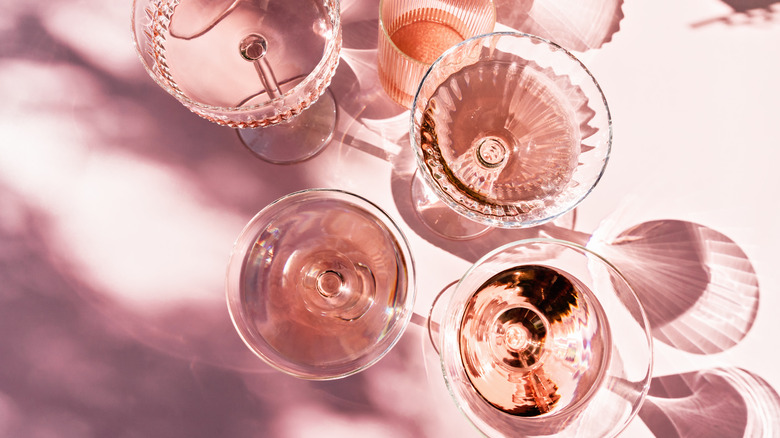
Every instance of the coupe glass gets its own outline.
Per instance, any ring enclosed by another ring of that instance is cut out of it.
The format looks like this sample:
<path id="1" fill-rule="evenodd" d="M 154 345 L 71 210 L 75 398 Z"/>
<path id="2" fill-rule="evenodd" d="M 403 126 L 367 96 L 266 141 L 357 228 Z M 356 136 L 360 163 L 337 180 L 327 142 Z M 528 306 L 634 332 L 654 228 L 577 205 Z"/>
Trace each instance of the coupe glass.
<path id="1" fill-rule="evenodd" d="M 261 158 L 273 163 L 293 163 L 312 157 L 330 141 L 336 123 L 336 106 L 331 94 L 325 92 L 337 67 L 341 45 L 340 3 L 336 0 L 134 0 L 132 21 L 135 45 L 146 70 L 159 85 L 193 112 L 213 122 L 238 129 L 239 136 L 246 146 Z"/>
<path id="2" fill-rule="evenodd" d="M 236 241 L 228 266 L 226 292 L 229 311 L 235 327 L 246 345 L 259 357 L 278 370 L 300 378 L 322 380 L 339 378 L 361 371 L 376 362 L 394 346 L 410 320 L 415 295 L 414 265 L 407 241 L 395 223 L 378 207 L 357 195 L 335 190 L 313 189 L 287 195 L 264 208 L 248 223 Z"/>
<path id="3" fill-rule="evenodd" d="M 387 94 L 395 101 L 407 109 L 411 106 L 418 85 L 428 67 L 447 49 L 468 38 L 493 31 L 497 14 L 492 0 L 381 0 L 379 9 L 378 70 L 380 81 Z"/>
<path id="4" fill-rule="evenodd" d="M 474 425 L 488 436 L 556 437 L 610 437 L 619 434 L 637 413 L 649 388 L 652 363 L 652 347 L 650 333 L 642 305 L 620 272 L 602 257 L 581 246 L 560 240 L 532 239 L 508 244 L 489 253 L 470 268 L 447 297 L 438 300 L 439 311 L 432 311 L 432 315 L 441 315 L 441 321 L 428 325 L 440 328 L 432 339 L 436 339 L 446 382 L 456 403 Z"/>
<path id="5" fill-rule="evenodd" d="M 559 45 L 535 36 L 514 32 L 497 32 L 471 38 L 449 49 L 432 64 L 420 84 L 411 111 L 411 143 L 415 150 L 423 188 L 412 188 L 420 212 L 433 208 L 430 203 L 443 203 L 456 213 L 428 224 L 431 229 L 445 236 L 459 238 L 463 230 L 475 222 L 481 227 L 521 228 L 543 224 L 571 210 L 588 195 L 600 179 L 609 158 L 612 134 L 610 113 L 600 86 L 582 63 Z M 434 191 L 434 198 L 418 195 L 426 190 Z M 425 222 L 426 214 L 419 214 Z"/>

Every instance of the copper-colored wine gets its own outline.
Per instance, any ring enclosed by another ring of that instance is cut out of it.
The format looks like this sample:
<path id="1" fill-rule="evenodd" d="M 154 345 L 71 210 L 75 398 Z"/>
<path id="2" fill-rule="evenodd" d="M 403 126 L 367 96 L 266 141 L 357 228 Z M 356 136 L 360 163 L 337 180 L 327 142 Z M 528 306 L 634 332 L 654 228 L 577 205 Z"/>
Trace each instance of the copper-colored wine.
<path id="1" fill-rule="evenodd" d="M 465 371 L 475 390 L 494 407 L 507 413 L 519 416 L 538 416 L 558 411 L 588 398 L 599 383 L 610 358 L 611 336 L 604 312 L 595 296 L 580 282 L 565 272 L 540 265 L 524 265 L 503 271 L 485 282 L 473 295 L 465 308 L 459 334 L 460 351 Z"/>

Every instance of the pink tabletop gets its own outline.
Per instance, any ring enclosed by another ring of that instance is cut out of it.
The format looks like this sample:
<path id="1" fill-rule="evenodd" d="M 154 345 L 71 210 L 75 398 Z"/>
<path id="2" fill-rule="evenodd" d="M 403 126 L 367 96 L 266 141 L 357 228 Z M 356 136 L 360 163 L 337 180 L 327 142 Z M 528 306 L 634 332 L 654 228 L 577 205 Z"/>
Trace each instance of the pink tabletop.
<path id="1" fill-rule="evenodd" d="M 407 132 L 410 116 L 383 93 L 376 70 L 378 0 L 342 0 L 344 51 L 331 87 L 339 107 L 335 138 L 321 154 L 301 164 L 283 166 L 264 163 L 244 148 L 235 132 L 196 117 L 156 85 L 145 72 L 131 44 L 130 1 L 62 0 L 53 2 L 6 2 L 0 22 L 0 355 L 0 437 L 257 437 L 479 437 L 450 399 L 435 354 L 421 325 L 436 295 L 486 252 L 509 241 L 554 232 L 547 229 L 495 231 L 468 242 L 447 241 L 428 232 L 412 212 L 409 189 L 414 162 Z M 624 437 L 780 436 L 780 353 L 778 349 L 780 286 L 778 260 L 780 207 L 780 3 L 772 1 L 700 0 L 673 3 L 614 0 L 594 9 L 574 1 L 498 2 L 498 28 L 525 30 L 559 41 L 581 58 L 601 84 L 610 106 L 614 132 L 612 155 L 601 183 L 564 222 L 574 230 L 563 236 L 590 242 L 636 278 L 636 287 L 654 327 L 654 377 L 646 403 Z M 289 192 L 312 187 L 338 188 L 364 196 L 386 210 L 408 236 L 416 263 L 416 316 L 395 348 L 380 363 L 354 376 L 331 382 L 302 381 L 276 372 L 249 352 L 232 327 L 224 299 L 225 268 L 232 243 L 244 225 L 261 207 Z"/>

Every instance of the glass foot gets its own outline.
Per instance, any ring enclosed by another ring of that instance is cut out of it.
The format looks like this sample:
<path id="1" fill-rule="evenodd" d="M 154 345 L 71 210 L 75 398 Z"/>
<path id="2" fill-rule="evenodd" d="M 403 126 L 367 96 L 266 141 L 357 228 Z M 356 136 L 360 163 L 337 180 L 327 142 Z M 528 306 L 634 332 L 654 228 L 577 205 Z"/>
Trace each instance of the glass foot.
<path id="1" fill-rule="evenodd" d="M 336 103 L 331 91 L 326 89 L 325 93 L 314 103 L 290 121 L 282 124 L 259 128 L 237 129 L 239 137 L 246 147 L 261 159 L 274 164 L 291 164 L 300 162 L 313 157 L 323 150 L 332 138 L 337 119 L 336 114 Z"/>
<path id="2" fill-rule="evenodd" d="M 436 194 L 430 189 L 416 170 L 412 180 L 411 195 L 417 217 L 432 231 L 442 237 L 455 240 L 466 240 L 475 238 L 488 232 L 492 227 L 472 221 L 454 211 L 438 198 Z"/>

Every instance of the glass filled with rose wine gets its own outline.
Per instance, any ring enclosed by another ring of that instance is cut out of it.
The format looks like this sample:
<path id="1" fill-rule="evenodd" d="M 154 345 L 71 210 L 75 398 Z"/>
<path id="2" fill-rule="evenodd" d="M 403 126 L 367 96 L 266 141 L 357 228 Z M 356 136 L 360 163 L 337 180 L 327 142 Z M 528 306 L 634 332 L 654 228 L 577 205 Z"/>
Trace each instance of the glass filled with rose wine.
<path id="1" fill-rule="evenodd" d="M 414 94 L 426 70 L 444 51 L 468 38 L 493 31 L 496 15 L 493 0 L 381 0 L 379 8 L 379 31 L 377 64 L 380 82 L 388 95 L 399 104 L 408 109 L 411 105 L 414 98 Z"/>
<path id="2" fill-rule="evenodd" d="M 620 433 L 636 415 L 649 388 L 652 365 L 652 341 L 644 309 L 629 283 L 611 263 L 585 247 L 559 240 L 547 239 L 530 239 L 509 244 L 490 252 L 474 264 L 454 287 L 437 300 L 431 315 L 432 339 L 440 355 L 445 380 L 456 403 L 474 425 L 487 436 L 547 437 L 567 437 L 585 436 L 612 437 Z"/>
<path id="3" fill-rule="evenodd" d="M 454 213 L 425 222 L 432 230 L 446 237 L 463 238 L 478 234 L 487 227 L 520 228 L 543 224 L 560 216 L 574 208 L 593 190 L 605 170 L 612 144 L 612 129 L 610 112 L 600 86 L 587 68 L 568 51 L 554 43 L 535 36 L 514 32 L 496 32 L 471 38 L 449 49 L 430 66 L 419 86 L 411 111 L 411 143 L 416 153 L 418 171 L 412 191 L 420 217 L 425 221 L 429 216 L 424 212 L 443 203 Z"/>
<path id="4" fill-rule="evenodd" d="M 340 0 L 133 0 L 132 24 L 135 46 L 144 67 L 157 84 L 193 112 L 217 124 L 236 128 L 242 142 L 259 157 L 272 163 L 293 163 L 315 156 L 331 139 L 336 124 L 336 104 L 327 89 L 338 65 L 341 43 Z"/>
<path id="5" fill-rule="evenodd" d="M 228 308 L 235 327 L 249 349 L 273 367 L 295 377 L 316 380 L 336 379 L 359 372 L 381 359 L 397 342 L 411 318 L 415 295 L 414 265 L 410 249 L 402 232 L 384 211 L 364 198 L 338 190 L 310 189 L 285 196 L 263 208 L 244 228 L 235 243 L 227 269 L 226 288 Z"/>

